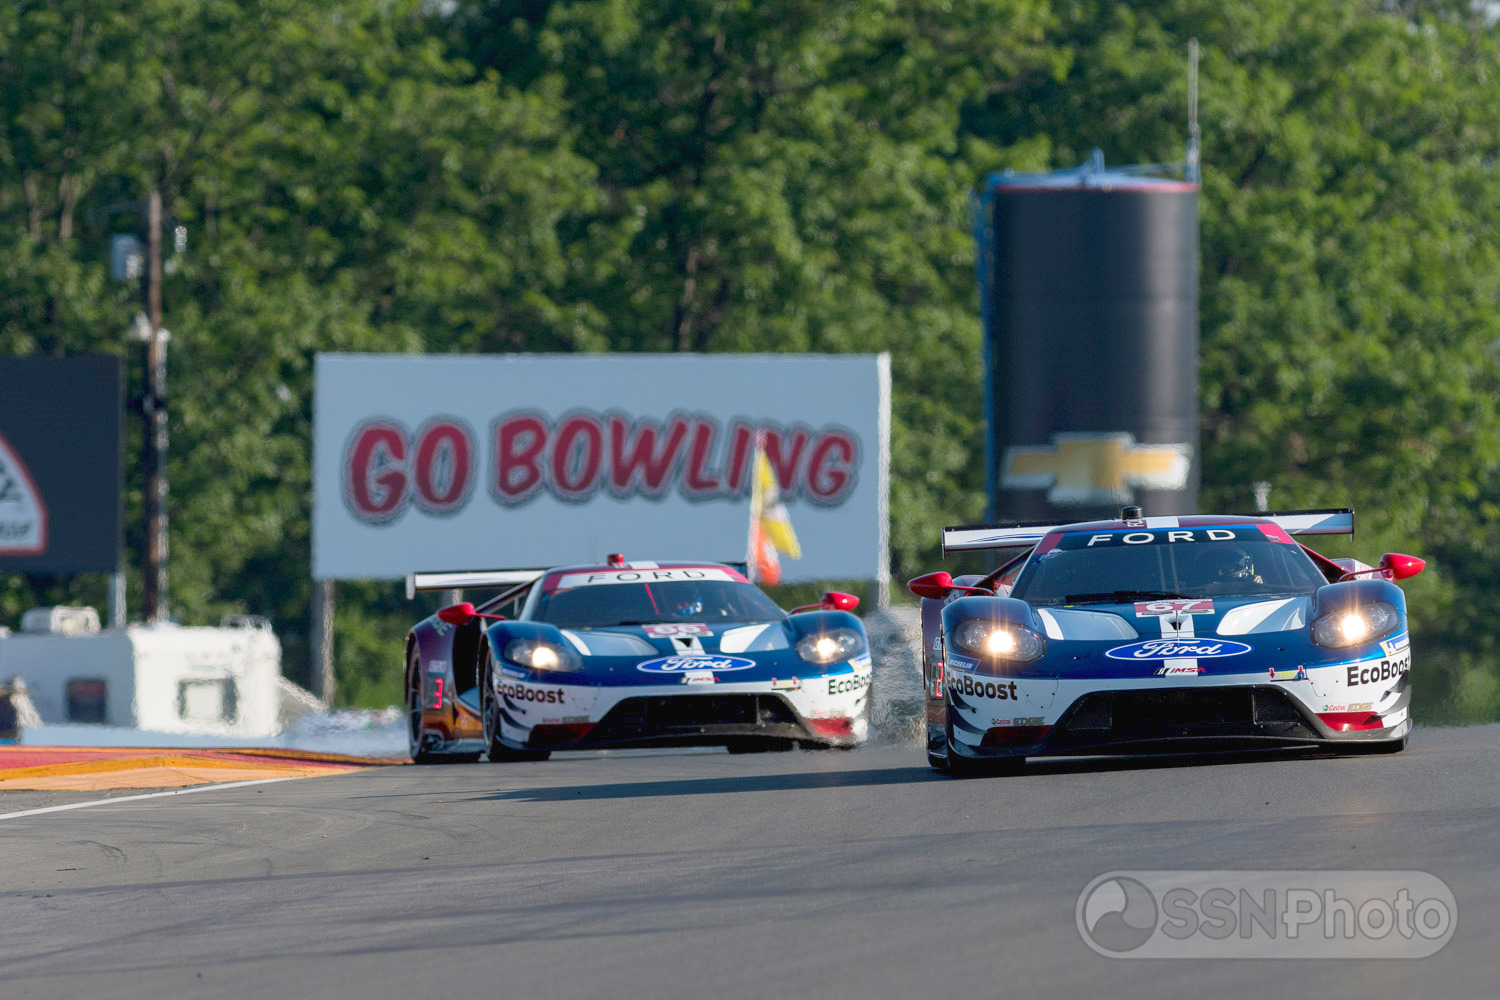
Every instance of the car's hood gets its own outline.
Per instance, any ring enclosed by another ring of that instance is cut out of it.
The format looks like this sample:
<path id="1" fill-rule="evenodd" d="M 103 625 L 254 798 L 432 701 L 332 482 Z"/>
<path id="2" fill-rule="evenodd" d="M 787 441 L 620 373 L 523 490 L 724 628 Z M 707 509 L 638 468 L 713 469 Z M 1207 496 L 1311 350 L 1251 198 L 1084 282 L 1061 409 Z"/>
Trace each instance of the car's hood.
<path id="1" fill-rule="evenodd" d="M 1063 606 L 1035 607 L 1036 616 L 1049 640 L 1106 640 L 1131 638 L 1132 631 L 1142 639 L 1176 635 L 1236 637 L 1291 632 L 1308 628 L 1312 594 L 1287 597 L 1247 597 L 1162 600 Z"/>

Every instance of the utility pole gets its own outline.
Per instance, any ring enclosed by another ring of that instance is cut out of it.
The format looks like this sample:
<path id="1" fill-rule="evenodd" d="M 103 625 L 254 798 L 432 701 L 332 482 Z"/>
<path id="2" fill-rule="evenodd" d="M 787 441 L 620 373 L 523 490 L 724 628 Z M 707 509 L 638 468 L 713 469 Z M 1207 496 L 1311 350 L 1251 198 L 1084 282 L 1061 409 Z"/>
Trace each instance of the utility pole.
<path id="1" fill-rule="evenodd" d="M 163 226 L 161 193 L 153 188 L 144 200 L 146 263 L 142 275 L 142 292 L 147 324 L 145 377 L 142 410 L 146 423 L 144 439 L 145 495 L 145 519 L 144 614 L 147 622 L 161 622 L 168 619 L 168 518 L 167 509 L 168 487 L 166 464 L 168 440 L 166 366 L 167 331 L 163 329 L 162 292 L 163 257 L 162 248 Z"/>

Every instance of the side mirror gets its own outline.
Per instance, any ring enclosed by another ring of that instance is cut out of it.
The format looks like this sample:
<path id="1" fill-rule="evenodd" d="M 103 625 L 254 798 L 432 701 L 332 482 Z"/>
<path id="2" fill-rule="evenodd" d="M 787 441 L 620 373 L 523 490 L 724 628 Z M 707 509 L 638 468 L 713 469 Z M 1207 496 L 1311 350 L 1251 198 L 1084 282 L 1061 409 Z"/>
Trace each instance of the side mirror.
<path id="1" fill-rule="evenodd" d="M 436 617 L 443 622 L 457 626 L 465 625 L 476 616 L 475 606 L 470 602 L 465 602 L 442 608 L 436 613 Z"/>
<path id="2" fill-rule="evenodd" d="M 829 610 L 852 611 L 860 605 L 860 597 L 847 593 L 830 591 L 825 593 L 822 598 L 822 604 L 824 608 Z"/>
<path id="3" fill-rule="evenodd" d="M 951 574 L 946 571 L 937 571 L 917 577 L 908 582 L 908 589 L 917 596 L 939 600 L 945 599 L 952 592 L 955 587 Z"/>
<path id="4" fill-rule="evenodd" d="M 1415 576 L 1423 571 L 1425 567 L 1425 560 L 1413 556 L 1397 553 L 1387 553 L 1380 559 L 1379 568 L 1387 580 L 1400 580 Z"/>

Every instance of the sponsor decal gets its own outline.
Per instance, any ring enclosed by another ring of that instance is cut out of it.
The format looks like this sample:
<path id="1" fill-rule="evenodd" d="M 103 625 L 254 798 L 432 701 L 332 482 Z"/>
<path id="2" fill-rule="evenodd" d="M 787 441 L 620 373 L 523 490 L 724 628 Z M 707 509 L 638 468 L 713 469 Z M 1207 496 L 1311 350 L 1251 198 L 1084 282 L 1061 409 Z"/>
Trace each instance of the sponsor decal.
<path id="1" fill-rule="evenodd" d="M 1049 502 L 1061 506 L 1112 506 L 1131 502 L 1136 489 L 1180 490 L 1188 483 L 1193 447 L 1189 444 L 1139 444 L 1129 432 L 1066 432 L 1053 435 L 1052 444 L 1008 447 L 1002 457 L 1001 481 L 1006 490 L 1046 489 Z"/>
<path id="2" fill-rule="evenodd" d="M 556 589 L 568 589 L 581 586 L 631 584 L 690 581 L 735 581 L 737 577 L 726 570 L 714 568 L 673 568 L 675 569 L 604 570 L 593 572 L 564 574 L 557 582 Z M 711 634 L 711 632 L 692 634 Z"/>
<path id="3" fill-rule="evenodd" d="M 576 724 L 587 723 L 591 721 L 589 716 L 585 715 L 569 716 L 562 717 L 557 721 L 561 724 Z"/>
<path id="4" fill-rule="evenodd" d="M 675 655 L 648 660 L 637 664 L 636 669 L 647 673 L 676 674 L 685 671 L 700 671 L 707 670 L 719 672 L 749 669 L 756 666 L 756 662 L 746 658 L 724 655 L 700 655 Z"/>
<path id="5" fill-rule="evenodd" d="M 1172 665 L 1164 665 L 1155 671 L 1155 676 L 1196 676 L 1204 672 L 1204 668 L 1196 665 L 1188 665 L 1174 664 Z"/>
<path id="6" fill-rule="evenodd" d="M 977 679 L 971 675 L 965 675 L 961 677 L 951 677 L 949 684 L 951 690 L 955 693 L 971 697 L 983 697 L 1001 700 L 1019 700 L 1016 681 L 988 681 Z"/>
<path id="7" fill-rule="evenodd" d="M 708 625 L 700 623 L 661 623 L 659 624 L 650 624 L 642 626 L 645 635 L 655 638 L 674 638 L 678 637 L 711 636 L 713 631 Z"/>
<path id="8" fill-rule="evenodd" d="M 1109 658 L 1120 660 L 1176 659 L 1187 658 L 1218 658 L 1236 656 L 1252 651 L 1253 647 L 1247 644 L 1230 640 L 1183 638 L 1169 639 L 1165 638 L 1118 646 L 1106 651 L 1105 655 Z"/>
<path id="9" fill-rule="evenodd" d="M 1013 721 L 1014 725 L 1020 727 L 1025 727 L 1038 726 L 1043 725 L 1044 717 L 1016 717 Z"/>
<path id="10" fill-rule="evenodd" d="M 866 674 L 855 673 L 828 678 L 827 692 L 830 696 L 835 695 L 860 692 L 871 686 L 871 677 Z"/>
<path id="11" fill-rule="evenodd" d="M 427 662 L 427 672 L 430 674 L 445 674 L 448 668 L 448 661 L 440 659 L 434 659 Z"/>
<path id="12" fill-rule="evenodd" d="M 798 690 L 802 687 L 800 678 L 779 679 L 773 678 L 770 683 L 771 690 Z"/>
<path id="13" fill-rule="evenodd" d="M 499 673 L 513 678 L 522 679 L 529 677 L 529 673 L 526 670 L 505 665 L 498 666 Z"/>
<path id="14" fill-rule="evenodd" d="M 950 654 L 946 660 L 946 664 L 949 668 L 961 671 L 971 671 L 977 668 L 979 664 L 978 660 L 956 654 Z"/>
<path id="15" fill-rule="evenodd" d="M 1364 702 L 1362 703 L 1350 703 L 1344 710 L 1349 712 L 1372 711 L 1374 702 Z M 1338 709 L 1334 709 L 1336 712 Z"/>
<path id="16" fill-rule="evenodd" d="M 687 671 L 682 674 L 684 683 L 691 684 L 710 684 L 715 683 L 716 678 L 712 671 Z"/>
<path id="17" fill-rule="evenodd" d="M 1307 680 L 1308 676 L 1304 666 L 1300 665 L 1294 669 L 1286 670 L 1278 670 L 1274 668 L 1268 668 L 1269 679 L 1272 681 L 1284 681 Z"/>
<path id="18" fill-rule="evenodd" d="M 1409 634 L 1403 634 L 1394 638 L 1380 642 L 1382 650 L 1387 656 L 1393 656 L 1408 649 L 1410 643 Z"/>
<path id="19" fill-rule="evenodd" d="M 1209 599 L 1197 600 L 1164 600 L 1135 603 L 1134 610 L 1137 617 L 1154 617 L 1207 614 L 1212 614 L 1214 610 L 1213 600 Z"/>
<path id="20" fill-rule="evenodd" d="M 991 720 L 991 726 L 998 727 L 1008 727 L 1013 725 L 1012 720 L 1007 718 L 1005 719 L 996 718 Z"/>
<path id="21" fill-rule="evenodd" d="M 1395 679 L 1409 672 L 1411 660 L 1410 653 L 1400 658 L 1382 659 L 1377 663 L 1372 660 L 1349 666 L 1346 675 L 1347 685 L 1355 686 Z"/>
<path id="22" fill-rule="evenodd" d="M 872 661 L 870 653 L 862 653 L 848 661 L 857 673 L 868 672 L 872 670 Z"/>
<path id="23" fill-rule="evenodd" d="M 1327 713 L 1341 713 L 1347 711 L 1346 706 L 1342 705 L 1333 705 L 1325 704 L 1320 711 Z M 1355 711 L 1360 710 L 1356 708 Z"/>
<path id="24" fill-rule="evenodd" d="M 560 689 L 546 689 L 517 684 L 508 684 L 502 683 L 497 686 L 500 693 L 517 702 L 531 702 L 541 704 L 561 704 L 565 702 L 565 692 Z"/>

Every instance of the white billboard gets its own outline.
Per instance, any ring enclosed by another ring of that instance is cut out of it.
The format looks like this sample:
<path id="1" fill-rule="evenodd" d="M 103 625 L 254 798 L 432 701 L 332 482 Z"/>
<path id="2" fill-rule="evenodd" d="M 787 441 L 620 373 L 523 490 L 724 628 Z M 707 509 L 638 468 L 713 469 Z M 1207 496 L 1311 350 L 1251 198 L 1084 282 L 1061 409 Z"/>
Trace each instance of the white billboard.
<path id="1" fill-rule="evenodd" d="M 744 561 L 747 546 L 752 458 L 759 439 L 779 484 L 802 549 L 801 559 L 782 559 L 782 582 L 834 579 L 883 579 L 887 572 L 890 380 L 888 355 L 395 355 L 319 354 L 316 364 L 314 453 L 313 572 L 317 579 L 396 579 L 412 571 L 544 567 L 602 560 L 614 551 L 639 560 Z"/>

